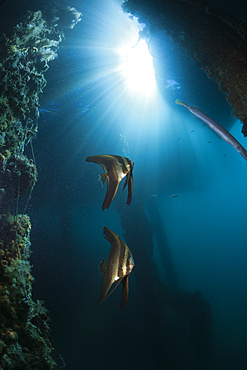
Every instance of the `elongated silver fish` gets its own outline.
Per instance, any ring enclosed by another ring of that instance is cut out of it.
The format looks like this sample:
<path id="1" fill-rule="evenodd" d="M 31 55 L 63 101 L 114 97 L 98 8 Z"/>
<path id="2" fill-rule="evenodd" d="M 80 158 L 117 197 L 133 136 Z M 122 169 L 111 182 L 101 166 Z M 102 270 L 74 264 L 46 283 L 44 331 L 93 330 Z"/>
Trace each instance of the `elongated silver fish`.
<path id="1" fill-rule="evenodd" d="M 106 300 L 121 282 L 122 284 L 122 300 L 120 308 L 122 308 L 126 305 L 128 297 L 129 289 L 129 285 L 128 278 L 134 266 L 134 260 L 131 252 L 125 243 L 112 231 L 105 226 L 103 232 L 105 236 L 104 238 L 111 243 L 111 249 L 108 258 L 107 263 L 103 257 L 100 267 L 103 277 L 101 289 L 101 294 L 98 303 L 99 304 Z M 114 282 L 116 284 L 113 286 Z"/>
<path id="2" fill-rule="evenodd" d="M 247 160 L 247 152 L 245 148 L 236 140 L 234 136 L 233 136 L 225 129 L 220 125 L 205 114 L 198 109 L 198 108 L 191 106 L 189 106 L 177 99 L 175 102 L 188 108 L 192 114 L 193 114 L 204 122 L 214 131 L 224 140 L 235 148 L 240 155 L 246 160 Z"/>

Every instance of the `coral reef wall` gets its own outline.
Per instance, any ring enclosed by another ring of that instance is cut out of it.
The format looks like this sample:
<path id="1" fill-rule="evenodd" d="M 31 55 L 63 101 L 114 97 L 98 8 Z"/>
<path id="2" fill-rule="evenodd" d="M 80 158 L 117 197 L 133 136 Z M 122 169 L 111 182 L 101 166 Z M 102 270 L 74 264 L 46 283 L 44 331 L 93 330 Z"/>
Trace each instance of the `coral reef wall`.
<path id="1" fill-rule="evenodd" d="M 202 0 L 155 0 L 126 0 L 122 6 L 124 11 L 130 13 L 139 18 L 139 22 L 148 25 L 151 35 L 155 34 L 158 30 L 165 30 L 167 34 L 172 36 L 174 42 L 179 43 L 206 73 L 208 77 L 214 80 L 218 84 L 219 90 L 225 94 L 226 99 L 233 109 L 231 113 L 243 123 L 242 132 L 247 137 L 247 93 L 245 87 L 247 83 L 247 25 L 219 9 L 212 6 Z M 145 32 L 142 32 L 141 37 L 145 37 Z"/>
<path id="2" fill-rule="evenodd" d="M 48 335 L 49 330 L 47 313 L 41 301 L 33 302 L 32 297 L 32 283 L 34 279 L 31 274 L 31 266 L 29 262 L 30 252 L 30 236 L 31 226 L 30 219 L 25 213 L 33 188 L 37 179 L 37 172 L 34 159 L 28 159 L 24 154 L 25 145 L 32 144 L 32 139 L 38 132 L 39 102 L 39 97 L 46 85 L 44 74 L 48 67 L 48 63 L 56 58 L 59 45 L 63 38 L 63 28 L 60 23 L 61 19 L 52 12 L 53 16 L 47 23 L 43 14 L 40 10 L 34 12 L 28 11 L 26 17 L 10 31 L 1 36 L 0 67 L 0 317 L 0 368 L 13 370 L 18 369 L 55 369 L 56 364 L 52 357 L 52 347 Z M 67 7 L 63 12 L 64 17 L 69 20 L 71 29 L 80 19 L 81 14 L 71 7 Z M 19 198 L 25 195 L 27 199 L 26 205 L 22 212 L 18 213 Z"/>

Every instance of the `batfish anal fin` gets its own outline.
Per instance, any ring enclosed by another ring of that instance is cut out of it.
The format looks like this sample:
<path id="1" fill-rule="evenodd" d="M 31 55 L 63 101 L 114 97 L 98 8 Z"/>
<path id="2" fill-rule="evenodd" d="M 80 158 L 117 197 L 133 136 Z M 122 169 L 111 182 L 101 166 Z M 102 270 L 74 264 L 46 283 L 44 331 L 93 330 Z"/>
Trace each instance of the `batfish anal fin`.
<path id="1" fill-rule="evenodd" d="M 129 291 L 129 275 L 126 276 L 126 277 L 122 279 L 122 299 L 120 309 L 124 308 L 127 302 Z"/>
<path id="2" fill-rule="evenodd" d="M 131 203 L 133 191 L 133 177 L 132 170 L 129 177 L 128 186 L 128 190 L 127 205 L 129 205 Z"/>
<path id="3" fill-rule="evenodd" d="M 123 277 L 122 277 L 118 279 L 114 285 L 110 291 L 110 289 L 111 285 L 107 290 L 102 289 L 101 292 L 100 298 L 98 302 L 98 304 L 100 304 L 106 300 L 113 292 L 121 282 L 123 279 Z"/>
<path id="4" fill-rule="evenodd" d="M 128 162 L 129 169 L 130 167 L 128 174 L 127 172 L 125 183 L 123 189 L 123 191 L 128 183 L 128 190 L 127 205 L 129 205 L 131 203 L 133 190 L 133 171 L 134 163 L 127 158 L 124 159 Z"/>
<path id="5" fill-rule="evenodd" d="M 113 181 L 109 176 L 107 186 L 107 191 L 102 207 L 103 211 L 106 207 L 108 210 L 116 194 L 119 184 L 119 182 L 117 181 Z"/>

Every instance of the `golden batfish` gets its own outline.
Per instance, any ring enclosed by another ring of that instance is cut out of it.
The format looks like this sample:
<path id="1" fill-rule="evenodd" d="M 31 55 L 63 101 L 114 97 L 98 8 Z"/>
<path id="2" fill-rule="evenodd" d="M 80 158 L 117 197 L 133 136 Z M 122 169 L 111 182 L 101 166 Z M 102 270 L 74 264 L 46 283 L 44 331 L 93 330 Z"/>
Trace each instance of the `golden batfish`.
<path id="1" fill-rule="evenodd" d="M 120 182 L 126 175 L 126 180 L 123 189 L 123 191 L 128 183 L 128 191 L 127 204 L 129 205 L 132 199 L 133 185 L 133 168 L 134 164 L 129 158 L 113 155 L 97 155 L 95 156 L 90 156 L 86 158 L 86 162 L 93 162 L 101 165 L 103 169 L 106 173 L 100 174 L 100 178 L 104 184 L 108 178 L 107 191 L 102 207 L 103 210 L 110 207 L 111 203 L 115 196 Z"/>
<path id="2" fill-rule="evenodd" d="M 100 267 L 103 277 L 101 289 L 101 294 L 98 303 L 99 304 L 106 300 L 121 282 L 122 284 L 122 300 L 121 304 L 120 309 L 126 305 L 128 297 L 129 289 L 129 283 L 128 279 L 131 272 L 134 266 L 134 260 L 131 252 L 125 243 L 112 231 L 105 226 L 103 232 L 106 239 L 111 243 L 111 247 L 107 263 L 103 257 Z M 113 287 L 114 282 L 116 282 Z M 113 288 L 110 290 L 111 286 Z"/>

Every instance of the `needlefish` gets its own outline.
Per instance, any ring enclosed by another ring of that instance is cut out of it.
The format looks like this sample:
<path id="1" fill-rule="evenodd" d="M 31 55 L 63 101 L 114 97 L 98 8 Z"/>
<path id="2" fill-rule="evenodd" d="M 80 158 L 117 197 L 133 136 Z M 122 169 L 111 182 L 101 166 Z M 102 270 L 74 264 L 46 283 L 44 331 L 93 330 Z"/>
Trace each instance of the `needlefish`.
<path id="1" fill-rule="evenodd" d="M 240 155 L 246 160 L 247 160 L 247 152 L 245 148 L 237 141 L 235 137 L 231 135 L 228 131 L 212 119 L 202 112 L 197 108 L 192 106 L 189 106 L 177 99 L 174 103 L 182 105 L 189 109 L 190 112 L 204 122 L 214 131 L 224 140 L 235 148 Z"/>

